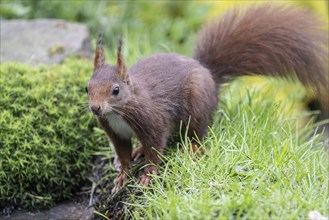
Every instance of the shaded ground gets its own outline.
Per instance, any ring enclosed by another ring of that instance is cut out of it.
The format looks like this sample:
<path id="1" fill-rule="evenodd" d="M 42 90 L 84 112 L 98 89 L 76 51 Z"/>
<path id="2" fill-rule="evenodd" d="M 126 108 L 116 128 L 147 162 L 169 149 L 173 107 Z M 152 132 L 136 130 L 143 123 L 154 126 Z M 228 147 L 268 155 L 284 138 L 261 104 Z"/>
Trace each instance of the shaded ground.
<path id="1" fill-rule="evenodd" d="M 48 210 L 44 210 L 35 212 L 23 210 L 16 210 L 8 217 L 3 217 L 4 219 L 21 220 L 29 220 L 58 219 L 73 219 L 86 220 L 93 219 L 93 214 L 94 210 L 93 206 L 88 208 L 85 204 L 74 201 L 66 201 L 58 204 L 54 207 Z"/>
<path id="2" fill-rule="evenodd" d="M 88 220 L 93 219 L 94 208 L 92 204 L 94 200 L 90 200 L 91 188 L 90 183 L 89 186 L 83 187 L 80 191 L 75 194 L 74 198 L 56 203 L 54 206 L 48 209 L 35 210 L 33 211 L 11 205 L 9 205 L 2 210 L 0 210 L 0 219 L 17 220 L 46 220 L 50 219 L 54 220 L 61 219 L 71 219 Z"/>
<path id="3" fill-rule="evenodd" d="M 0 219 L 17 220 L 36 220 L 51 219 L 55 220 L 60 219 L 69 219 L 90 220 L 94 219 L 101 220 L 105 219 L 102 214 L 112 220 L 119 219 L 129 219 L 127 210 L 132 210 L 132 207 L 125 203 L 130 201 L 131 195 L 139 195 L 140 193 L 135 187 L 124 187 L 119 192 L 114 195 L 111 194 L 111 190 L 114 186 L 113 181 L 117 174 L 116 169 L 109 169 L 108 165 L 111 163 L 109 159 L 98 158 L 96 161 L 92 171 L 92 179 L 94 183 L 92 186 L 84 187 L 73 199 L 57 203 L 54 207 L 45 210 L 33 211 L 11 207 L 9 206 L 0 211 Z M 141 166 L 141 162 L 136 162 L 131 170 L 133 176 L 137 177 Z M 132 181 L 125 186 L 135 183 Z"/>

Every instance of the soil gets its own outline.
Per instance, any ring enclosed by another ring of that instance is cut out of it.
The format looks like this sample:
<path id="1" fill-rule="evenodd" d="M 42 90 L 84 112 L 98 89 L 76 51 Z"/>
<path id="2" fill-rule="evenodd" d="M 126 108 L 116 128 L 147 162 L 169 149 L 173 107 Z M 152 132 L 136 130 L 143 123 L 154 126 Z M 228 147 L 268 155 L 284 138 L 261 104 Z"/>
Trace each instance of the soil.
<path id="1" fill-rule="evenodd" d="M 127 219 L 131 219 L 129 212 L 131 212 L 135 209 L 127 203 L 131 202 L 132 197 L 139 196 L 143 193 L 137 188 L 133 186 L 140 174 L 140 169 L 142 166 L 141 160 L 133 163 L 131 170 L 130 168 L 131 177 L 123 188 L 121 188 L 116 194 L 111 194 L 111 190 L 114 186 L 113 182 L 116 175 L 118 174 L 117 171 L 114 171 L 110 174 L 114 174 L 112 178 L 106 179 L 102 184 L 98 185 L 98 191 L 97 193 L 99 196 L 96 203 L 94 207 L 97 212 L 101 213 L 108 218 L 112 220 Z M 100 215 L 95 214 L 94 219 L 101 220 L 105 219 L 100 216 Z"/>
<path id="2" fill-rule="evenodd" d="M 71 219 L 88 220 L 93 219 L 94 208 L 92 207 L 88 207 L 84 204 L 74 201 L 64 201 L 47 210 L 34 211 L 20 210 L 15 210 L 11 215 L 6 217 L 1 217 L 0 215 L 0 218 L 11 220 L 46 220 L 51 219 L 55 220 L 60 219 Z"/>

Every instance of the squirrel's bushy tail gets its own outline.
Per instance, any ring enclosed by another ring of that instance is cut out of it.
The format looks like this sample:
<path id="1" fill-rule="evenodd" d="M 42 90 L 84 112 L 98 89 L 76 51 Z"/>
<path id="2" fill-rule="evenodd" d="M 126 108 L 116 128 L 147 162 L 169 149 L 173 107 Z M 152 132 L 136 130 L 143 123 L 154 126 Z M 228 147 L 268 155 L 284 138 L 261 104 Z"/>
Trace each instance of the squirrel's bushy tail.
<path id="1" fill-rule="evenodd" d="M 217 83 L 223 82 L 226 78 L 250 74 L 275 75 L 286 77 L 295 75 L 307 88 L 313 89 L 323 112 L 327 116 L 329 113 L 329 93 L 328 88 L 329 84 L 328 63 L 328 35 L 325 24 L 307 11 L 299 8 L 265 4 L 261 5 L 255 5 L 244 10 L 235 9 L 230 11 L 223 16 L 207 23 L 201 30 L 199 34 L 194 54 L 194 58 L 211 71 Z"/>

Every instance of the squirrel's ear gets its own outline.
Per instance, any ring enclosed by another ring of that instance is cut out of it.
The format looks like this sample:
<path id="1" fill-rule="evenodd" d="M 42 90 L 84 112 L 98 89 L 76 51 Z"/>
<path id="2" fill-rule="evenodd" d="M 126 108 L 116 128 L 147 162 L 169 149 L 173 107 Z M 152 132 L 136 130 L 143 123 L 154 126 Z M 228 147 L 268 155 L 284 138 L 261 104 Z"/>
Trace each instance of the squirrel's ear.
<path id="1" fill-rule="evenodd" d="M 105 61 L 104 46 L 103 35 L 101 32 L 98 36 L 96 48 L 96 51 L 94 61 L 94 70 L 95 70 L 100 67 L 104 65 Z"/>
<path id="2" fill-rule="evenodd" d="M 118 75 L 125 81 L 129 81 L 129 77 L 125 64 L 124 59 L 122 53 L 122 43 L 123 45 L 122 34 L 119 40 L 117 51 L 117 63 Z"/>

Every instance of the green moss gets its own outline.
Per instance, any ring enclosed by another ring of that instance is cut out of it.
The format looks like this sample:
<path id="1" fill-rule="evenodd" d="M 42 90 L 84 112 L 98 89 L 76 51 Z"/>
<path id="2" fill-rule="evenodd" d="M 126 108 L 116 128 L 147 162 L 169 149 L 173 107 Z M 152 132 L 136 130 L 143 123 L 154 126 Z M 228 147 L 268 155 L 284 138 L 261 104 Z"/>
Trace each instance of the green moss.
<path id="1" fill-rule="evenodd" d="M 86 181 L 91 163 L 93 151 L 101 144 L 108 144 L 105 136 L 94 131 L 94 127 L 97 126 L 95 119 L 87 110 L 87 97 L 84 91 L 85 84 L 90 76 L 92 64 L 88 62 L 71 59 L 64 64 L 50 67 L 42 66 L 34 68 L 14 63 L 5 64 L 1 65 L 0 72 L 0 166 L 0 208 L 10 204 L 33 208 L 40 208 L 51 205 L 58 200 L 70 197 L 74 191 L 78 190 L 82 183 Z"/>

